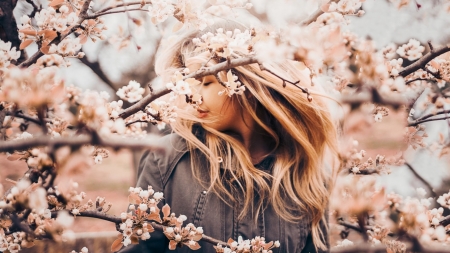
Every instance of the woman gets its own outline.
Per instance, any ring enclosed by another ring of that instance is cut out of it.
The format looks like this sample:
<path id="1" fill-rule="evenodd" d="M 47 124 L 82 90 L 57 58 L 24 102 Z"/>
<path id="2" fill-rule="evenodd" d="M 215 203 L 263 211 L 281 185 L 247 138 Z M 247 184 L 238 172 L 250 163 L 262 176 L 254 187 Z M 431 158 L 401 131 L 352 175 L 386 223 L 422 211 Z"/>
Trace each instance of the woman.
<path id="1" fill-rule="evenodd" d="M 299 64 L 291 62 L 264 64 L 269 71 L 262 71 L 257 63 L 238 67 L 199 79 L 199 84 L 191 89 L 203 97 L 203 102 L 193 109 L 180 110 L 178 119 L 171 126 L 175 133 L 163 137 L 160 141 L 165 148 L 163 152 L 147 152 L 142 159 L 139 168 L 138 186 L 144 189 L 151 185 L 153 189 L 164 193 L 164 204 L 171 206 L 171 212 L 188 216 L 185 224 L 190 222 L 201 227 L 206 235 L 224 241 L 230 238 L 237 240 L 240 235 L 245 239 L 251 239 L 257 236 L 265 237 L 266 242 L 279 240 L 281 246 L 273 252 L 324 252 L 328 249 L 326 210 L 331 182 L 331 171 L 325 169 L 325 160 L 334 161 L 336 141 L 336 129 L 326 105 L 319 93 L 312 93 L 312 101 L 294 84 L 287 83 L 282 80 L 300 81 L 301 86 L 310 86 L 310 78 L 299 70 Z M 200 33 L 191 33 L 172 43 L 158 56 L 156 67 L 158 73 L 165 79 L 177 71 L 182 71 L 187 68 L 192 72 L 201 67 L 209 67 L 227 59 L 212 56 L 208 51 L 198 51 L 192 39 L 208 32 L 215 32 L 216 28 L 212 27 Z M 153 232 L 150 239 L 126 248 L 121 252 L 168 252 L 168 241 L 162 233 Z M 224 85 L 234 75 L 245 88 L 241 95 L 224 95 Z M 215 252 L 212 245 L 200 241 L 200 252 Z M 229 22 L 216 26 L 232 31 L 236 28 L 245 29 Z M 183 247 L 175 252 L 190 252 L 189 248 Z M 239 54 L 231 54 L 230 59 L 237 58 Z"/>

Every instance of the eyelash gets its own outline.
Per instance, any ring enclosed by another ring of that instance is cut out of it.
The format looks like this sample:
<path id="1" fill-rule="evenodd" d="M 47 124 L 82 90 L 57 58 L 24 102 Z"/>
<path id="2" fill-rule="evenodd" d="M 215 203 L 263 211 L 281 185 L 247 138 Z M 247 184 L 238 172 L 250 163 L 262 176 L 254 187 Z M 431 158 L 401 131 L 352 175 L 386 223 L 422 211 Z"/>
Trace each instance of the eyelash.
<path id="1" fill-rule="evenodd" d="M 205 86 L 207 86 L 213 82 L 206 82 L 202 85 Z"/>

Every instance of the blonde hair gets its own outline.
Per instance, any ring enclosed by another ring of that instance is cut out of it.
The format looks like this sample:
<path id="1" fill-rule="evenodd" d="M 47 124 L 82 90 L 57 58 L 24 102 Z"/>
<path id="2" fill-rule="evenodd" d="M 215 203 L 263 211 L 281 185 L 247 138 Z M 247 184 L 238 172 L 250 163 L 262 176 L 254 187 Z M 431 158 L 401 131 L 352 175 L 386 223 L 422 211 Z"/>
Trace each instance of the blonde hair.
<path id="1" fill-rule="evenodd" d="M 301 80 L 300 85 L 311 89 L 309 78 L 300 72 L 297 64 L 291 61 L 286 61 L 278 64 L 272 63 L 263 65 L 277 75 L 262 70 L 257 63 L 233 68 L 233 72 L 246 87 L 245 95 L 233 95 L 230 103 L 239 103 L 252 117 L 256 124 L 269 134 L 275 144 L 271 154 L 275 155 L 271 172 L 258 169 L 253 165 L 249 152 L 236 138 L 203 125 L 201 120 L 181 111 L 176 122 L 171 125 L 173 130 L 186 139 L 190 150 L 193 174 L 201 183 L 205 183 L 224 200 L 229 199 L 236 202 L 235 191 L 242 191 L 244 198 L 244 207 L 238 218 L 244 217 L 251 211 L 256 219 L 261 208 L 264 208 L 263 200 L 269 200 L 277 214 L 287 221 L 294 222 L 306 217 L 311 223 L 312 236 L 316 248 L 326 249 L 326 240 L 323 229 L 320 225 L 321 220 L 325 221 L 326 210 L 334 172 L 325 168 L 325 160 L 335 163 L 337 134 L 335 125 L 322 95 L 318 92 L 311 92 L 313 99 L 310 103 L 306 95 L 297 87 L 289 83 L 283 88 L 283 81 L 276 75 L 292 81 Z M 194 52 L 195 47 L 191 39 L 207 32 L 214 32 L 220 27 L 226 30 L 243 29 L 243 27 L 232 22 L 228 22 L 213 26 L 202 32 L 191 32 L 180 36 L 179 40 L 170 42 L 163 51 L 159 53 L 156 63 L 156 72 L 166 78 L 176 70 L 185 68 L 188 60 L 192 63 L 202 63 L 211 66 L 218 63 L 218 59 L 210 59 L 200 52 Z M 201 156 L 206 156 L 209 174 L 206 181 L 201 173 Z M 205 131 L 200 140 L 194 129 L 199 123 Z M 230 180 L 225 180 L 221 168 L 225 171 Z M 254 205 L 256 191 L 260 200 Z M 223 70 L 218 76 L 223 80 L 224 75 Z M 235 54 L 231 59 L 239 57 Z"/>

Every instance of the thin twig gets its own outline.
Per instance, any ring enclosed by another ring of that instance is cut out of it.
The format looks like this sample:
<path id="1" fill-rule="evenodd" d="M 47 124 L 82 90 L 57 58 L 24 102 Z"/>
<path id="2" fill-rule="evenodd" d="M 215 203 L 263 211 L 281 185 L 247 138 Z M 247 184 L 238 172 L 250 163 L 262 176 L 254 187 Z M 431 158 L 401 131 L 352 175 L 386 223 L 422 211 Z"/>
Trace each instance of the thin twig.
<path id="1" fill-rule="evenodd" d="M 403 105 L 408 104 L 405 98 L 404 98 L 400 96 L 381 96 L 381 95 L 376 88 L 370 88 L 369 90 L 365 92 L 361 92 L 357 94 L 348 95 L 342 97 L 341 101 L 348 104 L 355 105 L 359 105 L 366 102 L 372 102 L 381 105 L 388 105 L 397 108 Z"/>
<path id="2" fill-rule="evenodd" d="M 432 197 L 436 197 L 438 196 L 431 185 L 420 175 L 417 172 L 409 163 L 405 162 L 404 165 L 406 165 L 410 171 L 414 174 L 414 176 L 418 179 L 427 187 L 430 192 Z"/>
<path id="3" fill-rule="evenodd" d="M 434 118 L 428 119 L 415 121 L 415 122 L 408 124 L 408 126 L 416 126 L 423 123 L 427 122 L 436 121 L 450 119 L 450 116 L 444 116 L 446 117 Z"/>
<path id="4" fill-rule="evenodd" d="M 450 110 L 443 110 L 445 111 L 440 111 L 433 114 L 429 114 L 419 118 L 415 121 L 418 121 L 423 120 L 437 115 L 450 113 Z"/>
<path id="5" fill-rule="evenodd" d="M 449 215 L 445 217 L 441 220 L 440 220 L 439 224 L 445 227 L 445 226 L 450 225 L 450 215 Z"/>
<path id="6" fill-rule="evenodd" d="M 39 7 L 35 4 L 33 0 L 26 0 L 26 2 L 30 4 L 31 6 L 32 4 L 33 9 L 32 14 L 31 12 L 28 16 L 31 18 L 33 18 L 38 11 L 40 11 L 40 7 Z"/>
<path id="7" fill-rule="evenodd" d="M 138 2 L 134 2 L 124 3 L 118 4 L 114 6 L 110 6 L 96 12 L 95 14 L 97 14 L 105 12 L 113 9 L 116 8 L 128 6 L 135 5 L 140 5 L 144 2 L 140 1 L 136 1 Z M 153 2 L 149 1 L 146 1 L 143 3 L 147 4 L 151 4 Z"/>
<path id="8" fill-rule="evenodd" d="M 136 120 L 131 122 L 126 123 L 126 125 L 127 127 L 133 124 L 138 123 L 147 123 L 147 124 L 152 122 L 140 120 Z"/>
<path id="9" fill-rule="evenodd" d="M 210 75 L 213 75 L 218 72 L 224 70 L 230 69 L 235 67 L 240 66 L 246 65 L 258 62 L 256 58 L 252 57 L 245 58 L 240 58 L 229 61 L 227 61 L 220 63 L 208 68 L 198 70 L 190 74 L 186 75 L 183 79 L 185 80 L 189 78 L 198 78 Z M 147 105 L 158 98 L 165 95 L 170 93 L 171 91 L 167 89 L 163 89 L 155 93 L 149 94 L 135 104 L 124 110 L 119 116 L 120 117 L 125 119 L 126 118 L 141 110 L 144 110 Z"/>
<path id="10" fill-rule="evenodd" d="M 345 227 L 353 230 L 359 233 L 362 233 L 362 229 L 356 224 L 352 224 L 344 221 L 338 221 L 338 224 Z"/>
<path id="11" fill-rule="evenodd" d="M 31 116 L 21 113 L 23 112 L 17 111 L 13 113 L 8 111 L 7 113 L 6 111 L 6 115 L 11 116 L 18 117 L 16 118 L 21 118 L 34 123 L 38 125 L 40 125 L 43 123 L 37 118 L 35 118 Z"/>
<path id="12" fill-rule="evenodd" d="M 404 83 L 407 85 L 413 82 L 418 81 L 434 81 L 433 79 L 419 78 L 414 78 L 416 79 L 409 80 Z"/>
<path id="13" fill-rule="evenodd" d="M 88 16 L 87 19 L 94 19 L 99 17 L 102 16 L 110 14 L 121 13 L 125 13 L 131 11 L 141 11 L 148 12 L 148 10 L 145 10 L 140 8 L 136 8 L 134 9 L 119 10 L 113 11 L 105 12 L 94 14 Z"/>
<path id="14" fill-rule="evenodd" d="M 315 21 L 316 21 L 317 18 L 324 13 L 321 6 L 319 6 L 318 9 L 305 20 L 300 23 L 301 25 L 305 26 L 310 24 Z M 340 0 L 333 0 L 329 2 L 337 2 Z"/>

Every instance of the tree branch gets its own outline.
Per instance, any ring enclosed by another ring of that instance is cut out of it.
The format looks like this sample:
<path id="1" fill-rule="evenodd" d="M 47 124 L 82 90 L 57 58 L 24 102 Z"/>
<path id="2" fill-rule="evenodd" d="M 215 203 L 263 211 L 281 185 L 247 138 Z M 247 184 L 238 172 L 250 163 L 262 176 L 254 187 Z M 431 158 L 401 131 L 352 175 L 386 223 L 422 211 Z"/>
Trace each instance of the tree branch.
<path id="1" fill-rule="evenodd" d="M 122 223 L 122 219 L 118 217 L 101 212 L 95 211 L 83 211 L 77 216 L 82 217 L 86 217 L 95 218 L 111 222 L 118 224 Z M 208 243 L 215 245 L 222 244 L 220 245 L 227 246 L 227 243 L 216 239 L 206 235 L 203 235 L 201 240 Z M 155 222 L 149 222 L 155 229 L 161 232 L 163 232 L 166 227 L 166 226 L 159 224 Z M 56 218 L 58 212 L 53 210 L 52 214 L 52 218 Z M 69 210 L 65 210 L 69 212 L 71 211 Z"/>
<path id="2" fill-rule="evenodd" d="M 445 226 L 450 225 L 450 215 L 449 215 L 445 217 L 438 223 L 441 225 L 445 227 Z"/>
<path id="3" fill-rule="evenodd" d="M 365 92 L 361 92 L 357 94 L 347 95 L 349 96 L 343 96 L 341 100 L 343 103 L 347 103 L 353 105 L 359 105 L 366 102 L 372 102 L 381 105 L 388 105 L 397 108 L 403 105 L 407 104 L 407 102 L 404 98 L 400 96 L 396 97 L 385 97 L 381 96 L 381 95 L 376 88 L 372 87 L 369 91 Z"/>
<path id="4" fill-rule="evenodd" d="M 110 6 L 96 12 L 95 14 L 99 14 L 113 9 L 116 8 L 128 6 L 135 5 L 140 5 L 144 2 L 140 1 L 135 2 L 123 3 L 112 6 Z M 150 1 L 146 1 L 143 3 L 148 4 L 152 4 L 152 2 Z"/>
<path id="5" fill-rule="evenodd" d="M 438 56 L 447 52 L 450 51 L 450 47 L 448 46 L 443 46 L 443 47 L 436 49 L 432 49 L 425 55 L 415 62 L 401 70 L 399 73 L 400 76 L 405 77 L 414 72 L 420 69 L 425 68 L 426 64 Z"/>
<path id="6" fill-rule="evenodd" d="M 72 33 L 82 24 L 84 20 L 85 20 L 90 17 L 87 13 L 90 3 L 93 0 L 86 0 L 83 5 L 80 11 L 80 13 L 78 17 L 80 19 L 76 22 L 78 23 L 72 27 L 67 33 L 60 36 L 60 38 L 57 38 L 50 42 L 49 45 L 56 44 L 60 43 L 63 39 Z M 19 67 L 24 68 L 28 67 L 36 62 L 40 57 L 44 55 L 39 49 L 37 52 L 28 59 L 20 64 Z"/>
<path id="7" fill-rule="evenodd" d="M 130 11 L 141 11 L 148 12 L 148 10 L 145 10 L 140 8 L 136 8 L 134 9 L 130 9 L 118 10 L 105 12 L 93 14 L 88 16 L 87 19 L 94 19 L 99 17 L 102 16 L 110 14 L 119 13 L 124 13 Z"/>
<path id="8" fill-rule="evenodd" d="M 413 82 L 418 81 L 433 81 L 432 79 L 420 78 L 414 78 L 416 79 L 409 80 L 404 83 L 407 85 Z"/>
<path id="9" fill-rule="evenodd" d="M 116 89 L 113 84 L 112 82 L 107 76 L 103 70 L 99 62 L 100 61 L 89 61 L 86 56 L 79 59 L 79 60 L 88 67 L 105 83 L 111 88 L 115 91 L 116 91 Z"/>
<path id="10" fill-rule="evenodd" d="M 240 58 L 229 61 L 222 62 L 211 67 L 207 68 L 200 69 L 184 77 L 184 81 L 189 78 L 198 78 L 210 75 L 213 75 L 218 72 L 236 67 L 250 64 L 258 62 L 256 58 L 252 57 L 246 58 Z M 119 116 L 124 119 L 128 117 L 141 110 L 144 110 L 147 105 L 158 98 L 165 95 L 170 93 L 171 91 L 165 88 L 153 94 L 149 94 L 135 104 L 124 110 Z"/>
<path id="11" fill-rule="evenodd" d="M 442 111 L 437 112 L 434 114 L 429 114 L 419 118 L 416 120 L 422 120 L 438 115 L 444 114 L 448 114 L 449 113 L 450 115 L 450 110 L 444 110 Z"/>
<path id="12" fill-rule="evenodd" d="M 67 137 L 57 138 L 51 139 L 50 137 L 42 136 L 34 138 L 20 140 L 14 141 L 5 141 L 0 143 L 0 152 L 13 152 L 17 150 L 25 150 L 36 147 L 43 146 L 50 146 L 56 148 L 63 146 L 67 146 L 78 147 L 84 145 L 92 145 L 108 147 L 115 149 L 129 148 L 130 149 L 157 149 L 161 147 L 152 144 L 148 141 L 136 140 L 132 140 L 121 138 L 110 138 L 104 139 L 97 136 L 97 137 L 86 135 L 82 136 L 72 137 Z"/>
<path id="13" fill-rule="evenodd" d="M 408 126 L 416 126 L 423 123 L 427 122 L 443 120 L 450 119 L 450 115 L 448 116 L 446 116 L 438 118 L 434 118 L 422 120 L 418 120 L 412 123 L 408 124 Z"/>
<path id="14" fill-rule="evenodd" d="M 414 174 L 414 176 L 422 182 L 427 187 L 430 192 L 430 193 L 434 198 L 438 196 L 431 185 L 421 176 L 417 173 L 417 172 L 409 163 L 405 162 L 404 165 L 406 165 L 410 171 Z"/>
<path id="15" fill-rule="evenodd" d="M 351 229 L 359 233 L 363 233 L 362 229 L 357 225 L 352 224 L 344 221 L 343 220 L 339 220 L 341 221 L 338 221 L 338 224 L 350 229 Z"/>

